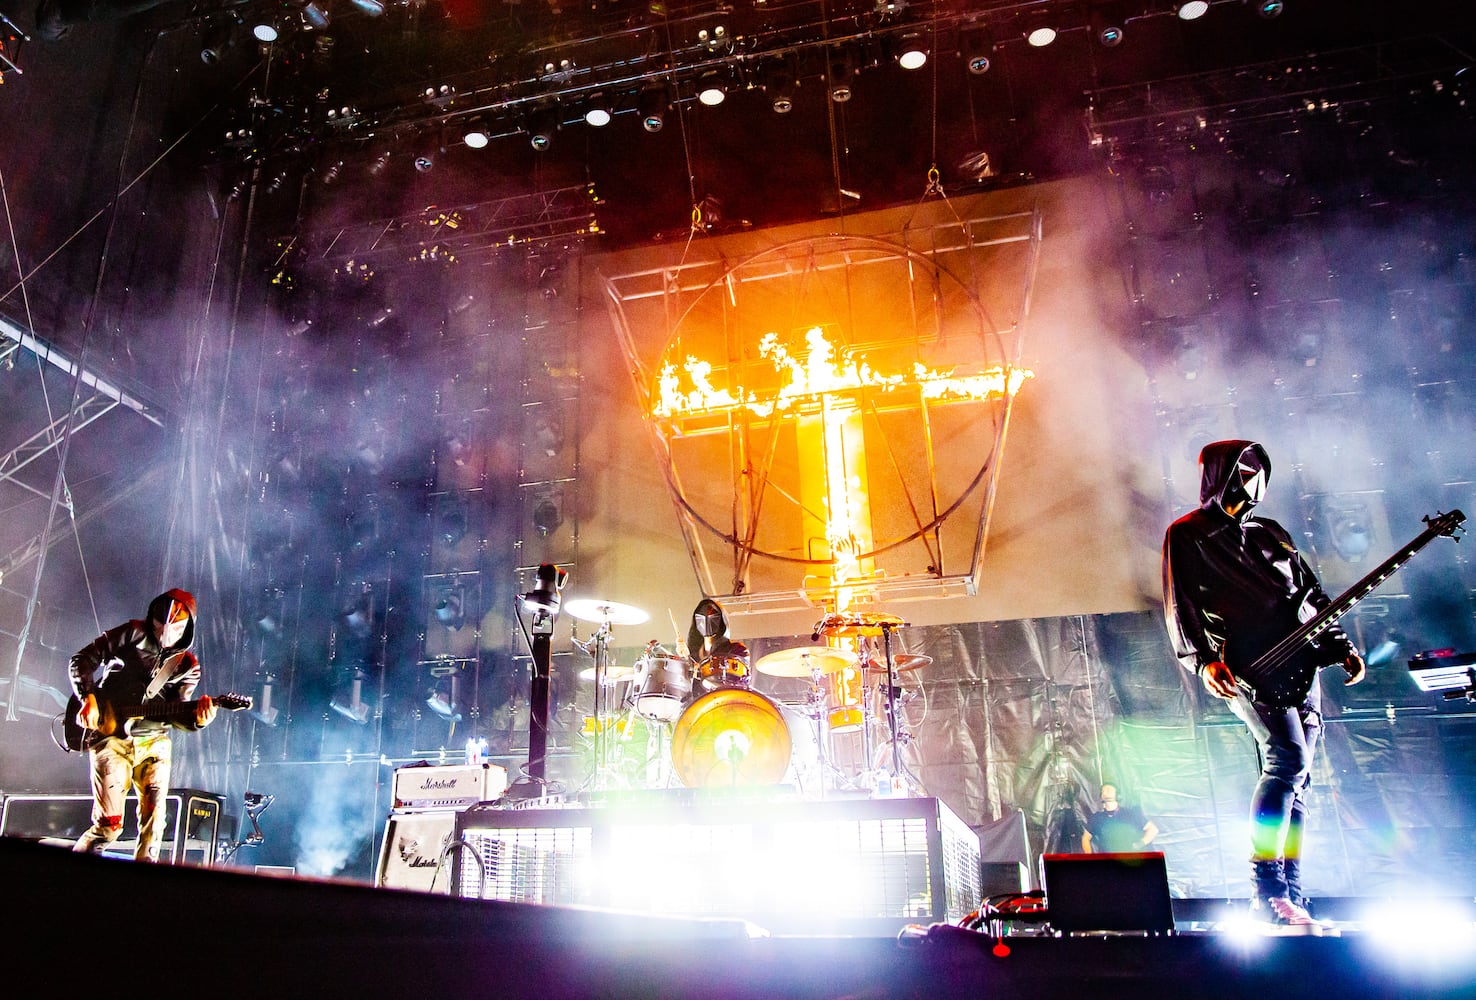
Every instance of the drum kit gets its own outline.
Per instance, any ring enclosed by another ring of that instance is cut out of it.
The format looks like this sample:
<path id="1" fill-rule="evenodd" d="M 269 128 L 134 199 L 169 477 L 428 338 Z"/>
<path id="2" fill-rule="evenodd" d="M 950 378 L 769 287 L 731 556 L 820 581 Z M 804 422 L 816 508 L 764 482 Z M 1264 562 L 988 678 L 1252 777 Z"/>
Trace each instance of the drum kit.
<path id="1" fill-rule="evenodd" d="M 685 787 L 751 786 L 777 784 L 788 779 L 824 795 L 828 788 L 882 787 L 871 783 L 876 763 L 886 756 L 885 795 L 902 793 L 899 744 L 909 738 L 897 722 L 901 679 L 933 662 L 929 655 L 892 652 L 893 633 L 908 624 L 896 616 L 871 613 L 827 614 L 816 626 L 813 638 L 827 643 L 779 649 L 750 664 L 745 656 L 715 656 L 693 662 L 683 650 L 672 651 L 656 640 L 648 643 L 633 667 L 618 666 L 608 660 L 612 626 L 644 624 L 651 616 L 638 608 L 610 601 L 575 599 L 564 602 L 566 613 L 599 629 L 588 641 L 574 640 L 595 662 L 579 676 L 595 682 L 594 716 L 586 720 L 585 731 L 593 734 L 596 747 L 595 784 L 609 787 L 633 733 L 644 725 L 648 745 L 633 752 L 646 767 L 640 782 L 650 788 L 670 784 L 673 776 Z M 752 687 L 754 672 L 774 678 L 807 680 L 810 687 L 802 704 L 784 704 Z M 835 737 L 859 733 L 864 764 L 854 775 L 835 767 Z"/>

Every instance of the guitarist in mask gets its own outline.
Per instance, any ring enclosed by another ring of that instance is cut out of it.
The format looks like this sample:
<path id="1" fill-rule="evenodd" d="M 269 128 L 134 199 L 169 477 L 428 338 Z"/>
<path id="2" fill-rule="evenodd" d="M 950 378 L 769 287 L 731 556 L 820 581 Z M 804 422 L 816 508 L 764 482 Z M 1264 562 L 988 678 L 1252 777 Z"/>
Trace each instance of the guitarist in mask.
<path id="1" fill-rule="evenodd" d="M 132 620 L 107 631 L 71 657 L 69 670 L 73 689 L 81 704 L 75 720 L 87 732 L 93 797 L 92 824 L 75 843 L 76 851 L 98 851 L 118 838 L 122 830 L 125 799 L 130 787 L 137 791 L 139 836 L 134 858 L 157 862 L 164 823 L 171 765 L 170 726 L 195 731 L 212 722 L 218 710 L 209 697 L 200 698 L 192 711 L 172 714 L 168 723 L 144 718 L 110 719 L 109 705 L 189 702 L 201 678 L 200 664 L 190 649 L 195 633 L 195 597 L 186 591 L 173 589 L 151 601 L 145 621 Z"/>
<path id="2" fill-rule="evenodd" d="M 1211 694 L 1230 702 L 1231 710 L 1248 725 L 1258 744 L 1262 771 L 1251 802 L 1253 913 L 1273 923 L 1317 934 L 1322 926 L 1309 915 L 1301 889 L 1301 847 L 1312 768 L 1322 725 L 1320 689 L 1315 668 L 1337 664 L 1346 672 L 1346 685 L 1360 682 L 1366 666 L 1342 630 L 1333 623 L 1302 654 L 1313 658 L 1308 690 L 1293 687 L 1293 696 L 1262 694 L 1259 686 L 1253 689 L 1225 662 L 1227 658 L 1248 670 L 1259 655 L 1331 602 L 1283 527 L 1272 519 L 1250 516 L 1264 494 L 1272 465 L 1261 444 L 1230 439 L 1207 444 L 1198 456 L 1201 470 L 1200 507 L 1175 521 L 1165 535 L 1163 562 L 1166 623 L 1180 665 L 1196 674 Z"/>

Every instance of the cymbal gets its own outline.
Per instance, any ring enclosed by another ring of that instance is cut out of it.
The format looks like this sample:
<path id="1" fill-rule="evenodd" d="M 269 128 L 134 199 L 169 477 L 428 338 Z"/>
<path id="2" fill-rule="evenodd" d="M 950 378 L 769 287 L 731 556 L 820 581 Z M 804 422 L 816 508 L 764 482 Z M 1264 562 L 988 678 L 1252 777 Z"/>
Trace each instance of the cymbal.
<path id="1" fill-rule="evenodd" d="M 900 673 L 908 672 L 927 666 L 933 662 L 933 657 L 923 654 L 900 653 L 894 655 L 893 659 L 896 671 Z M 868 659 L 867 666 L 868 672 L 887 674 L 887 668 L 885 658 Z"/>
<path id="2" fill-rule="evenodd" d="M 644 623 L 650 619 L 649 614 L 639 608 L 615 602 L 596 599 L 579 598 L 563 602 L 563 610 L 578 619 L 592 623 L 620 625 L 632 625 Z"/>
<path id="3" fill-rule="evenodd" d="M 802 646 L 777 651 L 760 658 L 755 665 L 755 669 L 771 676 L 794 677 L 810 677 L 816 669 L 823 674 L 835 673 L 856 665 L 858 657 L 850 651 L 824 646 Z"/>
<path id="4" fill-rule="evenodd" d="M 630 666 L 610 665 L 605 668 L 604 675 L 606 683 L 616 683 L 627 680 L 634 676 L 634 668 Z M 595 681 L 595 669 L 592 665 L 581 671 L 579 675 L 581 681 Z"/>
<path id="5" fill-rule="evenodd" d="M 858 614 L 829 614 L 817 624 L 815 631 L 820 635 L 835 638 L 871 636 L 881 636 L 887 630 L 905 627 L 909 624 L 903 619 L 894 615 L 875 613 L 862 613 Z"/>

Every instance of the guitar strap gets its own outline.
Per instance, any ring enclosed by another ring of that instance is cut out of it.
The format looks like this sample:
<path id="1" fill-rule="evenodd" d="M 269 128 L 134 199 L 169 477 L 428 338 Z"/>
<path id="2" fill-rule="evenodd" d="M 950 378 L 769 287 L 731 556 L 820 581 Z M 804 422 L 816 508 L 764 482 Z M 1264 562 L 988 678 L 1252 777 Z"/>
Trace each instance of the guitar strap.
<path id="1" fill-rule="evenodd" d="M 141 700 L 143 702 L 148 702 L 157 696 L 173 676 L 173 667 L 178 658 L 165 655 L 161 657 Z"/>

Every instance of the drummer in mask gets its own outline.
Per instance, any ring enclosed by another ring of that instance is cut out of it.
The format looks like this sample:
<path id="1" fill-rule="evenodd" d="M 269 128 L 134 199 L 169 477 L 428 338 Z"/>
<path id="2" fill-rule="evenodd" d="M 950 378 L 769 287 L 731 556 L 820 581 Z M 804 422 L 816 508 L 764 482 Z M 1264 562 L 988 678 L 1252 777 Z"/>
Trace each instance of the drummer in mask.
<path id="1" fill-rule="evenodd" d="M 693 663 L 696 682 L 693 691 L 694 696 L 722 687 L 749 687 L 750 675 L 750 654 L 746 645 L 730 638 L 728 634 L 729 624 L 722 608 L 716 601 L 704 597 L 694 610 L 687 640 L 688 653 Z"/>

